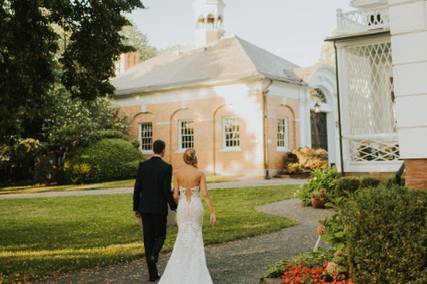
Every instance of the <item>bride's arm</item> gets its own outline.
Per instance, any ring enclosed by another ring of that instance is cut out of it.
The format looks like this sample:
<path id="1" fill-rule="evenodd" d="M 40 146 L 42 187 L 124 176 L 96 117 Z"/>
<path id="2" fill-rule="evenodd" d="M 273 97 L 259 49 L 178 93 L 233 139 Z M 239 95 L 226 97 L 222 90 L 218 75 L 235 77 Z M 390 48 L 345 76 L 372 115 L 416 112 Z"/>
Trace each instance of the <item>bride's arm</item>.
<path id="1" fill-rule="evenodd" d="M 206 181 L 206 177 L 204 173 L 202 173 L 200 183 L 200 188 L 202 196 L 206 203 L 210 213 L 210 222 L 212 225 L 216 224 L 216 216 L 210 196 L 208 190 Z"/>
<path id="2" fill-rule="evenodd" d="M 179 187 L 178 182 L 176 174 L 173 179 L 173 197 L 175 201 L 176 204 L 178 204 L 179 200 Z"/>

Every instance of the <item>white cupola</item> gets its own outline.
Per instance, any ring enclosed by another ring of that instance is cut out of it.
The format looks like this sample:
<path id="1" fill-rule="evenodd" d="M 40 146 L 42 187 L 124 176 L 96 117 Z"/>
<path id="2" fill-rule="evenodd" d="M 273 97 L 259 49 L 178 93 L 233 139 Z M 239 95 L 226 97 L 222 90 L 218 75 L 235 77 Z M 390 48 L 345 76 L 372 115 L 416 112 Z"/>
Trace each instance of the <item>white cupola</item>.
<path id="1" fill-rule="evenodd" d="M 202 47 L 213 43 L 221 39 L 224 35 L 223 23 L 224 21 L 224 13 L 225 3 L 221 0 L 195 0 L 193 4 L 194 13 L 195 17 L 194 24 L 195 22 L 195 43 L 197 47 Z"/>

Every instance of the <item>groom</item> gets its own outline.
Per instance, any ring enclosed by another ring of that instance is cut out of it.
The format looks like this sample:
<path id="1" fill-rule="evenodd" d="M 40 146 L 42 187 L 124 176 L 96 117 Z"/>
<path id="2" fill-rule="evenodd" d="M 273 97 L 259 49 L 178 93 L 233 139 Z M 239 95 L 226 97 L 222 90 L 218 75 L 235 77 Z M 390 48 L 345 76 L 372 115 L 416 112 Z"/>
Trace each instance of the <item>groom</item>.
<path id="1" fill-rule="evenodd" d="M 149 281 L 154 282 L 160 278 L 157 268 L 158 257 L 166 237 L 167 216 L 168 212 L 167 204 L 169 204 L 171 210 L 175 210 L 177 206 L 173 198 L 171 188 L 172 170 L 172 166 L 162 160 L 165 152 L 165 143 L 161 140 L 156 140 L 153 145 L 154 156 L 150 159 L 142 162 L 139 166 L 134 189 L 133 200 L 133 209 L 137 217 L 142 218 L 145 254 L 149 272 Z"/>

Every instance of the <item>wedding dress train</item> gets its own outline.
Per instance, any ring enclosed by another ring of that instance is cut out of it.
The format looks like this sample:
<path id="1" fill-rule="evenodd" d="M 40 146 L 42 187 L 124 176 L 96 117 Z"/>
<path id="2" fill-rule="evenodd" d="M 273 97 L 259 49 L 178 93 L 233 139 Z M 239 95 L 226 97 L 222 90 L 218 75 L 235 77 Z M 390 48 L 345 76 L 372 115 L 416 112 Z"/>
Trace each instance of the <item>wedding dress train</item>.
<path id="1" fill-rule="evenodd" d="M 200 196 L 200 188 L 197 186 L 190 189 L 180 187 L 180 197 L 176 214 L 178 229 L 178 235 L 170 258 L 163 274 L 158 284 L 209 284 L 213 283 L 207 267 L 202 233 L 203 215 L 203 207 Z M 187 190 L 191 190 L 191 195 L 187 195 Z"/>

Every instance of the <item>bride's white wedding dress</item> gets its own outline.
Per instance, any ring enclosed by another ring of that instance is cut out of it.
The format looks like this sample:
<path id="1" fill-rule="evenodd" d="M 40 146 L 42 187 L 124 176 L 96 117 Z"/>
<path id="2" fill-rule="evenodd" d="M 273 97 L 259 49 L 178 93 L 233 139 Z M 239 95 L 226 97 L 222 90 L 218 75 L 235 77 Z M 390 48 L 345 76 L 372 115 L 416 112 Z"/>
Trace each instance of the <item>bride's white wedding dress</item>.
<path id="1" fill-rule="evenodd" d="M 180 186 L 180 197 L 176 216 L 178 228 L 178 235 L 170 258 L 163 274 L 158 284 L 209 284 L 213 283 L 207 267 L 202 233 L 203 215 L 203 207 L 200 196 L 200 188 L 198 186 L 188 189 Z M 191 190 L 191 197 L 186 194 L 186 190 Z"/>

